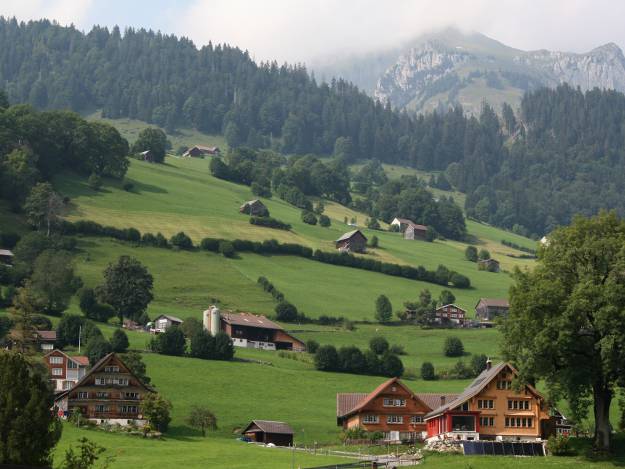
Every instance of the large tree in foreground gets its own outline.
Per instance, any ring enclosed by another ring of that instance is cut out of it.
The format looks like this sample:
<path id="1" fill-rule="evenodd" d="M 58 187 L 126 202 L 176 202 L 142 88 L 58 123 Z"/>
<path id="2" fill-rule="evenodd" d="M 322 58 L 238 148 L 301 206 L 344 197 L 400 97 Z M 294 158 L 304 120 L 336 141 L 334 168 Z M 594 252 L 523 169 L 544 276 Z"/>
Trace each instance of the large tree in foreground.
<path id="1" fill-rule="evenodd" d="M 36 372 L 34 367 L 19 353 L 0 351 L 0 464 L 30 467 L 47 466 L 51 464 L 51 452 L 61 435 L 61 424 L 50 410 L 53 403 L 53 395 L 47 384 L 47 378 Z"/>
<path id="2" fill-rule="evenodd" d="M 552 399 L 567 398 L 576 418 L 584 418 L 592 404 L 595 423 L 595 447 L 599 450 L 609 450 L 611 441 L 610 406 L 617 389 L 625 384 L 625 268 L 625 222 L 612 213 L 603 212 L 592 219 L 576 218 L 571 226 L 557 229 L 549 235 L 549 243 L 540 249 L 538 262 L 534 270 L 515 273 L 516 284 L 511 288 L 509 317 L 503 327 L 505 355 L 519 367 L 522 382 L 543 378 L 548 386 Z"/>

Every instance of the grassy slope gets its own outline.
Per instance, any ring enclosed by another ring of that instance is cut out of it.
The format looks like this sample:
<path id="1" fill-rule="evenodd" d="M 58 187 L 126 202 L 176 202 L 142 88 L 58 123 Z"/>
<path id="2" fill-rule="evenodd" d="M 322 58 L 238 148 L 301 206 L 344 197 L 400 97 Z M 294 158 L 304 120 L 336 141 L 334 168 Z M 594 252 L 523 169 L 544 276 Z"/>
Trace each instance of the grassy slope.
<path id="1" fill-rule="evenodd" d="M 238 237 L 257 240 L 275 238 L 281 241 L 296 242 L 328 250 L 333 250 L 333 240 L 351 228 L 343 224 L 343 217 L 357 216 L 361 223 L 366 217 L 336 204 L 328 204 L 327 212 L 334 221 L 330 229 L 301 223 L 299 210 L 276 198 L 265 201 L 273 216 L 293 225 L 293 230 L 289 232 L 252 226 L 248 222 L 248 217 L 238 213 L 239 204 L 252 197 L 248 187 L 216 179 L 209 175 L 206 161 L 169 158 L 164 166 L 136 161 L 132 162 L 127 178 L 136 184 L 132 193 L 124 192 L 117 181 L 109 181 L 103 190 L 95 192 L 74 176 L 66 174 L 56 179 L 55 183 L 61 192 L 72 198 L 74 208 L 69 214 L 70 219 L 84 218 L 120 227 L 134 226 L 143 232 L 161 232 L 169 236 L 182 229 L 196 241 L 205 236 L 232 238 Z M 303 298 L 296 304 L 312 315 L 328 313 L 328 309 L 346 311 L 347 315 L 361 319 L 362 311 L 370 309 L 372 291 L 356 300 L 341 293 L 342 285 L 336 283 L 337 279 L 356 285 L 379 285 L 379 293 L 386 292 L 394 298 L 397 308 L 404 301 L 416 298 L 420 289 L 427 287 L 436 292 L 440 289 L 435 286 L 351 270 L 318 265 L 302 259 L 242 255 L 240 260 L 232 261 L 232 267 L 253 281 L 264 273 L 289 295 L 289 287 L 293 296 Z M 510 276 L 477 271 L 476 265 L 466 261 L 463 255 L 465 244 L 451 241 L 437 241 L 433 243 L 404 241 L 398 233 L 364 231 L 368 236 L 377 235 L 381 246 L 368 254 L 380 260 L 405 264 L 422 265 L 434 270 L 440 263 L 469 276 L 475 289 L 455 292 L 461 306 L 471 309 L 480 296 L 505 296 L 510 283 Z M 469 231 L 476 236 L 479 244 L 491 250 L 492 254 L 501 261 L 504 269 L 510 270 L 515 266 L 531 265 L 531 262 L 511 258 L 504 255 L 519 252 L 499 244 L 502 238 L 532 246 L 532 242 L 495 228 L 469 221 Z M 303 292 L 301 286 L 337 294 L 337 302 L 318 302 Z M 202 278 L 192 278 L 184 274 L 186 282 L 202 282 Z M 190 270 L 202 268 L 194 265 Z"/>

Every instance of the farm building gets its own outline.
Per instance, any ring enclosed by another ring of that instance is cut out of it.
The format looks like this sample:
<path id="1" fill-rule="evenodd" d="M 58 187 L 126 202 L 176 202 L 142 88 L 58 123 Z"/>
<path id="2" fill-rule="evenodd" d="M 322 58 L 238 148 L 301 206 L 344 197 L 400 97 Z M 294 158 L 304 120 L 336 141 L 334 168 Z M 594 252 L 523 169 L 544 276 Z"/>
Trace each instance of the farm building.
<path id="1" fill-rule="evenodd" d="M 11 250 L 4 249 L 0 249 L 0 264 L 10 265 L 13 263 L 13 259 L 14 255 Z"/>
<path id="2" fill-rule="evenodd" d="M 54 391 L 58 392 L 70 389 L 85 375 L 89 362 L 86 356 L 70 356 L 60 350 L 55 349 L 45 355 L 43 358 L 50 375 L 50 380 L 53 386 Z"/>
<path id="3" fill-rule="evenodd" d="M 495 272 L 495 273 L 500 271 L 500 264 L 497 260 L 490 258 L 491 259 L 479 260 L 478 263 L 478 269 L 481 270 L 485 270 L 491 272 Z"/>
<path id="4" fill-rule="evenodd" d="M 139 154 L 142 160 L 145 161 L 150 162 L 154 162 L 154 158 L 153 154 L 151 150 L 148 150 L 144 151 L 139 153 Z"/>
<path id="5" fill-rule="evenodd" d="M 399 218 L 397 217 L 391 221 L 390 225 L 397 228 L 396 229 L 397 231 L 402 232 L 406 229 L 409 224 L 415 224 L 411 220 L 403 218 Z"/>
<path id="6" fill-rule="evenodd" d="M 418 224 L 414 224 L 410 223 L 406 228 L 403 233 L 404 239 L 413 240 L 427 240 L 428 230 L 427 226 Z"/>
<path id="7" fill-rule="evenodd" d="M 366 247 L 367 239 L 364 235 L 360 230 L 354 230 L 344 234 L 339 238 L 335 242 L 337 249 L 344 252 L 353 252 L 362 253 L 366 252 Z"/>
<path id="8" fill-rule="evenodd" d="M 143 425 L 147 422 L 142 415 L 141 402 L 146 394 L 153 392 L 153 389 L 141 382 L 115 353 L 110 353 L 104 357 L 70 389 L 63 392 L 55 398 L 55 408 L 66 416 L 78 409 L 82 416 L 97 423 L 103 423 L 127 425 L 133 422 L 139 425 Z"/>
<path id="9" fill-rule="evenodd" d="M 476 318 L 483 321 L 491 321 L 498 316 L 507 316 L 509 309 L 509 304 L 508 300 L 504 299 L 481 298 L 475 306 Z"/>
<path id="10" fill-rule="evenodd" d="M 207 155 L 220 155 L 220 150 L 218 147 L 214 146 L 209 147 L 196 145 L 190 148 L 182 154 L 183 157 L 197 157 L 201 158 Z"/>
<path id="11" fill-rule="evenodd" d="M 57 335 L 55 330 L 37 330 L 36 333 L 36 341 L 42 351 L 47 352 L 53 350 L 57 339 Z"/>
<path id="12" fill-rule="evenodd" d="M 203 313 L 203 324 L 205 329 L 214 335 L 221 331 L 226 333 L 232 340 L 234 346 L 270 350 L 283 350 L 304 351 L 306 346 L 303 342 L 289 334 L 280 326 L 264 316 L 247 313 L 221 313 L 217 307 L 212 306 Z"/>
<path id="13" fill-rule="evenodd" d="M 440 307 L 436 309 L 435 314 L 435 321 L 440 324 L 448 324 L 455 325 L 461 327 L 465 326 L 466 318 L 466 311 L 463 309 L 453 304 L 449 304 Z"/>
<path id="14" fill-rule="evenodd" d="M 533 441 L 547 436 L 547 425 L 550 420 L 549 411 L 545 398 L 534 387 L 527 385 L 518 391 L 512 388 L 512 382 L 518 377 L 518 372 L 510 364 L 502 362 L 495 366 L 488 360 L 486 369 L 458 396 L 446 402 L 425 416 L 428 439 L 487 440 Z"/>
<path id="15" fill-rule="evenodd" d="M 255 199 L 250 201 L 245 202 L 240 208 L 240 213 L 247 214 L 251 216 L 269 216 L 269 211 L 265 205 L 259 200 Z"/>
<path id="16" fill-rule="evenodd" d="M 273 444 L 277 446 L 292 446 L 294 433 L 291 427 L 287 424 L 283 422 L 262 420 L 253 420 L 242 432 L 243 435 L 253 440 L 251 441 L 268 444 Z"/>
<path id="17" fill-rule="evenodd" d="M 165 332 L 169 327 L 174 326 L 180 326 L 183 322 L 183 320 L 175 316 L 163 314 L 154 319 L 153 324 L 153 328 L 150 329 L 150 332 L 158 333 Z"/>
<path id="18" fill-rule="evenodd" d="M 415 394 L 397 378 L 392 378 L 383 383 L 370 393 L 343 393 L 337 394 L 337 425 L 345 429 L 359 427 L 368 432 L 382 432 L 386 441 L 416 441 L 424 438 L 426 427 L 424 421 L 425 415 L 446 400 L 454 399 L 457 395 L 447 394 Z"/>

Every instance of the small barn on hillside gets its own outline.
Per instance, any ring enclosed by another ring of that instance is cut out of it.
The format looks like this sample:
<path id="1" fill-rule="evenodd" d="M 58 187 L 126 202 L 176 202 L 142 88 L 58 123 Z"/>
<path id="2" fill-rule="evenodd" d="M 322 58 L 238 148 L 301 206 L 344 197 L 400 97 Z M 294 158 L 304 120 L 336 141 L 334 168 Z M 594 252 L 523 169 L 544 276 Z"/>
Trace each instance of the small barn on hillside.
<path id="1" fill-rule="evenodd" d="M 427 239 L 427 234 L 428 230 L 427 226 L 418 224 L 410 223 L 404 231 L 404 239 L 415 240 L 419 240 L 417 239 L 423 240 Z"/>
<path id="2" fill-rule="evenodd" d="M 283 422 L 260 420 L 253 420 L 242 432 L 243 435 L 249 438 L 253 441 L 267 444 L 271 443 L 277 446 L 292 446 L 294 433 L 291 427 L 287 424 Z"/>
<path id="3" fill-rule="evenodd" d="M 240 213 L 247 214 L 251 216 L 269 216 L 269 211 L 265 205 L 258 199 L 256 199 L 249 201 L 245 202 L 240 208 Z"/>
<path id="4" fill-rule="evenodd" d="M 174 326 L 180 326 L 183 322 L 183 320 L 175 316 L 163 314 L 154 319 L 154 327 L 152 332 L 165 332 L 169 327 Z"/>
<path id="5" fill-rule="evenodd" d="M 152 151 L 150 150 L 146 150 L 139 153 L 141 159 L 144 161 L 150 162 L 154 162 L 154 156 Z"/>
<path id="6" fill-rule="evenodd" d="M 497 260 L 490 258 L 491 259 L 479 260 L 478 263 L 478 269 L 496 273 L 500 271 L 500 264 Z"/>
<path id="7" fill-rule="evenodd" d="M 215 146 L 208 147 L 204 146 L 197 145 L 190 148 L 182 154 L 183 157 L 196 157 L 201 158 L 207 155 L 220 155 L 220 149 Z"/>
<path id="8" fill-rule="evenodd" d="M 0 264 L 4 264 L 11 265 L 13 262 L 14 255 L 12 251 L 5 249 L 0 249 Z"/>
<path id="9" fill-rule="evenodd" d="M 364 235 L 360 230 L 354 230 L 344 234 L 339 238 L 335 242 L 337 249 L 343 252 L 353 252 L 362 253 L 366 252 L 366 247 L 367 239 Z"/>

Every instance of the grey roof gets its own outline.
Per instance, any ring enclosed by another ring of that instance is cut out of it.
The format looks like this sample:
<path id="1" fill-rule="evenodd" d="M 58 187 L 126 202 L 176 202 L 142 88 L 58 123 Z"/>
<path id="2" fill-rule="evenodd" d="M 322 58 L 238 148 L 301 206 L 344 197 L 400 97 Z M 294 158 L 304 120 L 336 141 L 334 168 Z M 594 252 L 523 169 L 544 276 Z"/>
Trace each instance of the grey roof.
<path id="1" fill-rule="evenodd" d="M 498 375 L 509 364 L 502 362 L 493 366 L 489 369 L 485 369 L 464 391 L 453 400 L 447 402 L 443 405 L 438 407 L 434 410 L 426 415 L 426 419 L 439 415 L 462 404 L 469 399 L 476 395 Z"/>
<path id="2" fill-rule="evenodd" d="M 241 433 L 245 433 L 254 425 L 262 431 L 266 433 L 285 434 L 293 435 L 295 433 L 292 429 L 287 423 L 283 422 L 276 421 L 258 420 L 253 420 Z"/>
<path id="3" fill-rule="evenodd" d="M 173 322 L 177 322 L 182 323 L 183 321 L 183 320 L 177 317 L 170 315 L 164 314 L 162 314 L 153 320 L 155 321 L 159 319 L 160 318 L 164 318 L 168 319 Z"/>
<path id="4" fill-rule="evenodd" d="M 230 324 L 253 327 L 283 331 L 282 327 L 262 315 L 257 315 L 249 313 L 225 313 L 220 316 L 226 323 Z"/>
<path id="5" fill-rule="evenodd" d="M 509 307 L 509 300 L 505 299 L 481 298 L 480 299 L 477 304 L 482 303 L 483 303 L 488 307 Z"/>
<path id="6" fill-rule="evenodd" d="M 441 406 L 441 398 L 445 397 L 445 402 L 450 402 L 457 398 L 459 394 L 452 394 L 430 393 L 417 393 L 416 396 L 427 405 L 431 409 L 435 409 Z"/>
<path id="7" fill-rule="evenodd" d="M 360 233 L 363 238 L 367 239 L 362 232 L 359 231 L 361 230 L 354 230 L 344 234 L 335 241 L 338 242 L 346 240 L 347 240 L 353 237 L 356 233 Z"/>

